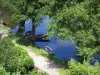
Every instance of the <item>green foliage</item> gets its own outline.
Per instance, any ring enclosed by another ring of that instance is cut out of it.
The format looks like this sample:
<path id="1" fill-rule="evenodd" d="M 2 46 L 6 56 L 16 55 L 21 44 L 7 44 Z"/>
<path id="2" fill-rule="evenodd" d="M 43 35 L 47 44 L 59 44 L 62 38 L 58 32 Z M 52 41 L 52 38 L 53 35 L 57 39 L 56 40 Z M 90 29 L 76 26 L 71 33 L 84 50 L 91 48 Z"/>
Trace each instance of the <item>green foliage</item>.
<path id="1" fill-rule="evenodd" d="M 33 70 L 33 71 L 28 74 L 31 75 L 48 75 L 44 72 L 38 72 L 37 70 Z"/>
<path id="2" fill-rule="evenodd" d="M 34 65 L 32 60 L 29 56 L 27 52 L 22 48 L 18 46 L 15 46 L 13 42 L 7 37 L 0 39 L 0 65 L 1 63 L 6 70 L 7 71 L 11 73 L 15 72 L 15 73 L 19 72 L 22 73 L 27 73 L 31 68 L 32 70 Z"/>
<path id="3" fill-rule="evenodd" d="M 7 59 L 9 54 L 11 54 L 12 47 L 14 47 L 14 45 L 9 38 L 2 38 L 4 39 L 0 39 L 0 56 L 1 54 L 0 59 L 1 60 L 0 63 L 4 63 Z"/>
<path id="4" fill-rule="evenodd" d="M 100 51 L 100 5 L 98 4 L 98 0 L 29 0 L 7 0 L 9 1 L 8 4 L 12 10 L 12 15 L 13 21 L 16 25 L 17 24 L 27 19 L 28 18 L 32 18 L 34 22 L 35 25 L 37 25 L 40 19 L 44 17 L 45 15 L 49 15 L 51 18 L 55 20 L 55 22 L 51 22 L 49 26 L 49 34 L 54 35 L 54 34 L 58 37 L 59 37 L 63 40 L 67 38 L 67 39 L 77 43 L 76 46 L 79 52 L 78 56 L 79 56 L 83 59 L 80 61 L 84 61 L 84 59 L 88 61 L 91 61 L 92 57 L 95 53 L 99 53 Z M 83 65 L 79 63 L 75 63 L 74 66 L 78 68 L 73 68 L 71 67 L 73 70 L 72 71 L 71 74 L 76 75 L 72 72 L 80 72 L 77 74 L 86 73 L 88 75 L 90 75 L 92 72 L 94 74 L 96 72 L 98 73 L 98 67 L 94 66 L 91 69 L 91 67 L 87 62 L 85 63 L 83 63 Z M 87 64 L 90 69 L 89 71 L 90 74 L 89 74 L 88 73 L 84 68 L 86 68 Z M 3 58 L 4 61 L 8 61 L 4 59 L 8 56 L 1 54 Z M 97 71 L 91 72 L 92 71 L 94 70 L 95 67 L 97 70 Z M 27 65 L 29 64 L 24 63 L 28 67 L 31 65 Z M 2 50 L 3 53 L 3 49 L 0 47 Z M 75 65 L 79 65 L 80 66 L 75 66 Z M 4 48 L 5 50 L 5 46 L 3 46 Z M 6 47 L 9 48 L 9 46 Z M 9 53 L 10 52 L 6 53 L 9 54 Z M 23 58 L 23 57 L 24 56 L 20 57 Z M 15 60 L 12 61 L 15 62 Z M 22 68 L 23 70 L 25 69 L 23 68 Z M 74 71 L 75 69 L 76 69 L 76 71 Z M 11 50 L 13 50 L 12 48 Z M 12 54 L 14 54 L 13 52 Z M 27 62 L 29 63 L 29 61 Z M 71 65 L 73 65 L 72 63 Z M 81 68 L 81 70 L 79 69 Z M 83 72 L 82 71 L 83 69 Z"/>
<path id="5" fill-rule="evenodd" d="M 84 0 L 80 2 L 77 2 L 77 0 L 73 0 L 68 3 L 71 5 L 66 4 L 67 0 L 64 4 L 63 2 L 65 1 L 60 2 L 62 7 L 58 7 L 61 8 L 56 10 L 57 11 L 51 11 L 56 13 L 53 16 L 53 12 L 52 14 L 52 18 L 56 20 L 54 24 L 54 22 L 50 24 L 49 29 L 49 34 L 54 34 L 59 37 L 63 40 L 67 38 L 67 39 L 77 43 L 76 46 L 78 47 L 76 47 L 79 51 L 79 55 L 77 56 L 80 56 L 85 59 L 90 61 L 93 55 L 93 54 L 97 53 L 100 49 L 99 44 L 100 46 L 100 27 L 99 23 L 100 24 L 99 20 L 100 20 L 99 16 L 100 14 L 100 5 L 97 5 L 93 4 L 93 1 L 89 2 L 88 0 Z M 59 5 L 59 1 L 58 3 L 55 5 Z"/>
<path id="6" fill-rule="evenodd" d="M 10 73 L 6 72 L 6 71 L 0 64 L 0 75 L 10 75 Z"/>
<path id="7" fill-rule="evenodd" d="M 97 62 L 96 64 L 92 66 L 93 65 L 89 65 L 91 64 L 85 61 L 84 62 L 82 65 L 81 63 L 74 61 L 76 60 L 71 60 L 69 63 L 69 69 L 67 69 L 67 74 L 65 75 L 100 75 L 100 70 L 99 72 L 100 66 Z"/>
<path id="8" fill-rule="evenodd" d="M 29 0 L 14 0 L 13 2 L 12 0 L 8 0 L 8 4 L 11 9 L 12 12 L 12 19 L 13 19 L 13 21 L 15 24 L 17 24 L 23 21 L 25 21 L 27 18 L 32 18 L 34 20 L 34 22 L 38 21 L 41 18 L 41 16 L 43 17 L 44 16 L 43 13 L 41 15 L 39 15 L 41 11 L 41 9 L 45 9 L 45 8 L 42 8 L 43 6 L 45 6 L 44 4 L 46 3 L 43 3 L 41 0 L 35 1 L 35 0 L 32 1 L 32 0 L 29 1 Z M 10 2 L 10 3 L 9 3 Z M 44 12 L 44 11 L 43 11 Z M 43 16 L 42 15 L 43 15 Z"/>
<path id="9" fill-rule="evenodd" d="M 10 28 L 6 27 L 1 24 L 0 25 L 0 31 L 2 31 L 7 34 L 8 32 L 9 34 Z"/>

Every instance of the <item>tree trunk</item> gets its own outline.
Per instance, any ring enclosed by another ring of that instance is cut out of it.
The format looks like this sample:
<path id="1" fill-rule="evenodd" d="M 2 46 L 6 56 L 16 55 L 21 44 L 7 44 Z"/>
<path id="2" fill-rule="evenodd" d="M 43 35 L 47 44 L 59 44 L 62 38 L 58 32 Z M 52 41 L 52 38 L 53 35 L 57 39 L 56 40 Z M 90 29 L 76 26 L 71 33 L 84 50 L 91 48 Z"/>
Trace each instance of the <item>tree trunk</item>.
<path id="1" fill-rule="evenodd" d="M 35 44 L 35 25 L 33 25 L 32 28 L 32 36 L 33 44 Z"/>

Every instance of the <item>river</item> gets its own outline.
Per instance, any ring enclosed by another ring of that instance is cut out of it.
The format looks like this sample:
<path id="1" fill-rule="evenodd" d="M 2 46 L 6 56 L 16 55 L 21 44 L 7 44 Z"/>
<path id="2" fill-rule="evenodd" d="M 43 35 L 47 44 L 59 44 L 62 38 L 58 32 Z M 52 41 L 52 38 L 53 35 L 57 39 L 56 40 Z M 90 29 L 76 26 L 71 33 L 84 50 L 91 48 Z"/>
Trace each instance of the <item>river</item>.
<path id="1" fill-rule="evenodd" d="M 75 48 L 75 44 L 70 42 L 70 41 L 63 42 L 58 38 L 54 36 L 50 38 L 49 37 L 49 41 L 43 41 L 45 42 L 41 41 L 43 42 L 39 41 L 41 42 L 36 42 L 36 43 L 40 48 L 44 49 L 45 44 L 46 45 L 53 49 L 54 53 L 56 57 L 62 60 L 65 59 L 70 60 L 71 58 L 75 58 L 75 57 L 78 52 Z M 48 24 L 50 21 L 50 20 L 49 16 L 46 16 L 46 17 L 42 19 L 42 24 L 41 22 L 37 28 L 36 26 L 36 33 L 34 34 L 39 35 L 44 34 L 48 32 Z"/>
<path id="2" fill-rule="evenodd" d="M 71 58 L 75 58 L 75 57 L 78 52 L 75 48 L 75 44 L 74 44 L 69 41 L 67 41 L 63 43 L 60 39 L 55 37 L 52 37 L 48 40 L 50 41 L 45 42 L 41 42 L 40 40 L 40 42 L 36 42 L 37 46 L 39 46 L 39 47 L 44 49 L 44 46 L 47 45 L 51 47 L 54 51 L 56 57 L 63 60 L 64 59 L 70 60 Z M 0 20 L 4 20 L 2 21 L 7 24 L 9 26 L 11 26 L 12 25 L 11 12 L 7 7 L 1 7 L 0 5 Z M 40 23 L 40 25 L 36 27 L 36 33 L 34 34 L 38 35 L 47 33 L 47 31 L 48 25 L 44 24 L 45 23 Z M 49 21 L 49 17 L 45 18 L 44 17 L 43 22 L 48 22 Z M 100 63 L 100 56 L 98 60 L 99 60 Z"/>
<path id="3" fill-rule="evenodd" d="M 76 58 L 77 53 L 78 55 L 78 50 L 75 49 L 75 43 L 73 43 L 70 41 L 63 42 L 58 38 L 54 36 L 48 39 L 50 40 L 46 42 L 41 41 L 43 42 L 39 41 L 41 42 L 36 42 L 36 43 L 40 48 L 44 49 L 44 46 L 47 45 L 51 48 L 52 48 L 54 52 L 56 57 L 62 60 L 66 59 L 67 60 L 71 60 L 69 59 L 73 58 L 77 60 L 80 60 Z M 36 35 L 43 34 L 47 33 L 48 31 L 47 32 L 48 28 L 47 30 L 48 26 L 48 25 L 44 23 L 43 22 L 49 22 L 50 18 L 48 16 L 42 20 L 44 21 L 41 23 L 40 24 L 37 28 L 36 26 L 36 34 L 35 32 Z M 95 62 L 95 60 L 91 62 L 92 66 Z M 100 57 L 99 55 L 98 60 L 100 63 Z M 95 59 L 96 57 L 94 54 L 93 58 Z"/>

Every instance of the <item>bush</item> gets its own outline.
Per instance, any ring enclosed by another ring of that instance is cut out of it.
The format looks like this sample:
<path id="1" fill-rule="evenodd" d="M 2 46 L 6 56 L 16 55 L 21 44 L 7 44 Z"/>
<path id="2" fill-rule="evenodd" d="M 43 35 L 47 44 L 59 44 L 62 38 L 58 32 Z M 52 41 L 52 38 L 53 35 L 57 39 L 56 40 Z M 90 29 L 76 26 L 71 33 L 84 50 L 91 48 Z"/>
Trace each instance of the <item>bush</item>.
<path id="1" fill-rule="evenodd" d="M 26 73 L 31 69 L 33 69 L 33 65 L 34 67 L 33 63 L 32 59 L 31 59 L 26 51 L 22 48 L 18 46 L 15 46 L 13 42 L 7 37 L 0 39 L 0 64 L 2 64 L 4 66 L 5 70 L 11 73 L 16 72 L 14 73 L 18 72 L 22 73 Z"/>
<path id="2" fill-rule="evenodd" d="M 2 38 L 4 39 L 0 39 L 0 61 L 1 59 L 0 63 L 2 63 L 6 62 L 10 55 L 11 57 L 12 53 L 12 47 L 14 47 L 14 45 L 9 38 Z"/>
<path id="3" fill-rule="evenodd" d="M 20 66 L 23 66 L 21 67 L 20 67 L 20 71 L 23 73 L 25 73 L 30 70 L 33 69 L 34 65 L 33 61 L 29 56 L 27 52 L 22 48 L 18 46 L 16 48 L 17 53 L 16 51 L 17 55 L 17 60 L 19 60 Z"/>
<path id="4" fill-rule="evenodd" d="M 31 75 L 48 75 L 44 72 L 38 72 L 38 71 L 34 69 L 33 71 L 28 74 Z"/>
<path id="5" fill-rule="evenodd" d="M 6 70 L 2 67 L 4 66 L 0 65 L 0 75 L 10 75 L 10 73 L 6 72 Z"/>
<path id="6" fill-rule="evenodd" d="M 96 64 L 92 66 L 93 65 L 89 65 L 91 64 L 85 61 L 84 61 L 82 65 L 81 63 L 74 61 L 76 60 L 71 60 L 69 63 L 69 69 L 67 70 L 67 74 L 65 75 L 100 75 L 100 66 L 97 62 Z"/>

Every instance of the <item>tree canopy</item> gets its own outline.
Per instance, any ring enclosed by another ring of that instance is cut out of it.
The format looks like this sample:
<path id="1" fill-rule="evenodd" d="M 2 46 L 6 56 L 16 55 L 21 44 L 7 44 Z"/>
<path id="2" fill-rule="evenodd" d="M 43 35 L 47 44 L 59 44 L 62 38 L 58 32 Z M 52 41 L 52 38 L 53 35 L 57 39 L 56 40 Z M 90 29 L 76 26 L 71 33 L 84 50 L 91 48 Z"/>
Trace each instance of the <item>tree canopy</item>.
<path id="1" fill-rule="evenodd" d="M 82 73 L 83 70 L 87 73 L 89 73 L 83 68 L 88 68 L 85 66 L 89 65 L 87 62 L 91 61 L 94 54 L 97 54 L 97 57 L 100 53 L 100 7 L 99 0 L 7 0 L 9 2 L 6 2 L 6 0 L 1 0 L 0 1 L 0 2 L 6 5 L 8 5 L 12 12 L 12 17 L 14 24 L 17 24 L 22 22 L 29 18 L 32 18 L 33 22 L 34 20 L 34 25 L 37 25 L 38 23 L 44 16 L 49 15 L 53 21 L 49 24 L 48 32 L 51 36 L 55 34 L 55 35 L 63 40 L 67 39 L 66 38 L 71 41 L 76 43 L 76 47 L 78 51 L 79 51 L 78 56 L 82 58 L 83 65 L 79 64 L 78 64 L 73 61 L 74 62 L 74 66 L 76 66 L 76 68 L 76 69 L 73 66 L 73 64 L 69 64 L 70 66 L 70 71 L 76 73 L 78 71 L 77 67 L 82 69 L 81 70 L 80 73 L 77 74 L 84 75 L 83 72 Z M 88 67 L 93 70 L 89 70 L 90 72 L 94 70 L 94 68 L 91 68 L 91 66 Z M 95 68 L 97 68 L 97 71 L 93 72 L 94 73 L 98 71 L 98 67 L 96 65 Z M 71 75 L 75 75 L 76 74 L 72 73 Z M 6 46 L 9 47 L 9 46 L 10 45 Z M 86 74 L 89 75 L 91 75 L 90 74 Z M 85 60 L 86 62 L 83 61 Z M 80 66 L 77 66 L 78 65 Z"/>
<path id="2" fill-rule="evenodd" d="M 56 35 L 62 39 L 65 39 L 66 37 L 70 40 L 77 43 L 76 45 L 76 49 L 77 48 L 79 52 L 79 56 L 81 56 L 87 60 L 87 59 L 90 60 L 92 58 L 93 54 L 94 54 L 100 50 L 100 35 L 99 37 L 100 31 L 100 27 L 99 23 L 100 24 L 99 20 L 100 10 L 99 12 L 100 8 L 100 5 L 94 4 L 94 2 L 90 2 L 86 0 L 85 0 L 81 2 L 73 1 L 71 1 L 69 6 L 65 3 L 66 4 L 61 4 L 64 6 L 60 9 L 58 9 L 56 13 L 53 17 L 56 21 L 55 24 L 50 24 L 51 26 L 49 27 L 51 27 L 50 31 L 52 31 L 54 28 L 56 32 Z"/>
<path id="3" fill-rule="evenodd" d="M 100 48 L 100 29 L 100 24 L 99 20 L 100 14 L 100 6 L 99 4 L 95 4 L 99 1 L 97 0 L 80 0 L 61 0 L 28 0 L 9 0 L 9 2 L 8 4 L 12 10 L 11 9 L 12 13 L 13 22 L 16 24 L 21 22 L 28 18 L 32 18 L 34 22 L 35 25 L 37 25 L 37 24 L 45 15 L 49 15 L 55 22 L 51 22 L 49 26 L 49 33 L 51 34 L 55 34 L 55 32 L 57 36 L 64 40 L 66 37 L 70 40 L 77 43 L 76 47 L 79 51 L 79 56 L 81 56 L 86 59 L 90 59 L 95 53 L 99 52 Z"/>

